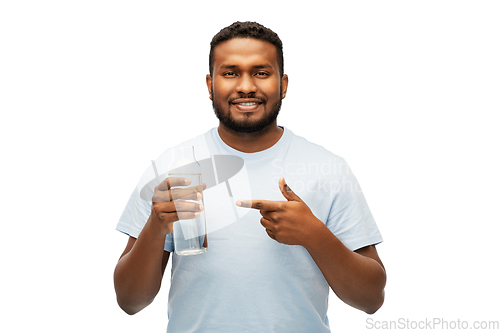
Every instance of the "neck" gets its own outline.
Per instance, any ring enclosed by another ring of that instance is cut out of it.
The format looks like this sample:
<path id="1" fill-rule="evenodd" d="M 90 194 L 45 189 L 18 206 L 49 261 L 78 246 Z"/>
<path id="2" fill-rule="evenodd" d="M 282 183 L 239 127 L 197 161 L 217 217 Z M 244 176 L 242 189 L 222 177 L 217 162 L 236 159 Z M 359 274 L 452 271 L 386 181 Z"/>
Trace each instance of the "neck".
<path id="1" fill-rule="evenodd" d="M 271 147 L 279 141 L 283 133 L 283 128 L 277 126 L 277 122 L 276 121 L 261 131 L 253 133 L 240 133 L 231 130 L 219 123 L 218 131 L 219 135 L 224 142 L 225 143 L 232 148 L 245 153 L 253 153 L 265 150 Z"/>

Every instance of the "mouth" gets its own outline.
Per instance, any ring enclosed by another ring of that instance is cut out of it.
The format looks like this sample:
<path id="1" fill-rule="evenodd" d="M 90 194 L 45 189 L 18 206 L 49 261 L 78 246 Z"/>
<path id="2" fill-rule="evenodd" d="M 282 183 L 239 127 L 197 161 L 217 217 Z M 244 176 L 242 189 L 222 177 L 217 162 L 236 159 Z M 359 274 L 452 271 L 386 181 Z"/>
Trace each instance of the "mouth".
<path id="1" fill-rule="evenodd" d="M 235 106 L 238 111 L 245 112 L 251 112 L 257 110 L 262 103 L 263 105 L 263 101 L 258 99 L 236 99 L 230 102 L 230 103 Z"/>

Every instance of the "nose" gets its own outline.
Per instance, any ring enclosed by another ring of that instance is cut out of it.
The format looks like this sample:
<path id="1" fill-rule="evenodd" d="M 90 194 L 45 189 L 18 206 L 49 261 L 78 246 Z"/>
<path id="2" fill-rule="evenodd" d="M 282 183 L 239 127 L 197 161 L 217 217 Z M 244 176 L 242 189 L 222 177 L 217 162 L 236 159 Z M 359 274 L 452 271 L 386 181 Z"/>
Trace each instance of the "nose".
<path id="1" fill-rule="evenodd" d="M 236 92 L 244 94 L 248 94 L 257 92 L 257 87 L 255 84 L 253 76 L 248 74 L 245 74 L 239 77 L 238 83 L 236 87 Z"/>

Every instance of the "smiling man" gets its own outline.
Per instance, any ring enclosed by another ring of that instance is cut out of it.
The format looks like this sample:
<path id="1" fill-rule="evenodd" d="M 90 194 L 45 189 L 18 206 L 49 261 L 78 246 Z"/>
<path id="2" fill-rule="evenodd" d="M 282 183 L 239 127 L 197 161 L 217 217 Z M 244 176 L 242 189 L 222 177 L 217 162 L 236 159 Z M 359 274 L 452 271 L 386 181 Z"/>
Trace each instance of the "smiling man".
<path id="1" fill-rule="evenodd" d="M 206 79 L 215 112 L 220 121 L 219 134 L 224 139 L 227 135 L 227 140 L 237 142 L 243 139 L 244 143 L 233 148 L 245 152 L 252 152 L 268 148 L 278 141 L 282 134 L 282 128 L 275 125 L 288 84 L 288 76 L 280 72 L 283 70 L 278 61 L 278 51 L 270 42 L 258 39 L 237 37 L 221 42 L 212 52 L 210 72 Z"/>
<path id="2" fill-rule="evenodd" d="M 259 132 L 265 129 L 277 129 L 269 126 L 276 121 L 281 105 L 281 101 L 285 96 L 288 83 L 288 77 L 280 72 L 276 48 L 268 42 L 256 39 L 244 38 L 235 38 L 221 43 L 213 52 L 213 58 L 214 62 L 211 67 L 211 74 L 207 76 L 207 84 L 213 103 L 213 107 L 218 118 L 224 127 L 234 132 L 241 133 L 252 133 Z"/>
<path id="3" fill-rule="evenodd" d="M 219 120 L 219 126 L 185 143 L 210 156 L 231 155 L 244 161 L 248 182 L 238 186 L 247 186 L 251 197 L 239 197 L 229 209 L 224 204 L 228 199 L 208 190 L 203 193 L 206 202 L 211 202 L 212 215 L 207 213 L 207 226 L 229 218 L 225 211 L 244 210 L 246 214 L 235 213 L 236 219 L 208 235 L 208 252 L 194 256 L 180 256 L 173 253 L 167 332 L 330 332 L 327 311 L 329 288 L 346 303 L 367 313 L 374 313 L 383 304 L 386 273 L 375 247 L 382 238 L 355 177 L 342 158 L 296 135 L 286 127 L 278 126 L 277 119 L 288 85 L 288 76 L 284 74 L 282 42 L 274 32 L 254 22 L 238 22 L 221 30 L 212 40 L 206 82 L 215 113 Z M 140 186 L 133 192 L 116 228 L 130 237 L 115 270 L 115 289 L 120 307 L 129 314 L 137 313 L 153 301 L 160 288 L 166 265 L 174 248 L 171 234 L 175 220 L 191 218 L 204 207 L 194 201 L 181 212 L 175 209 L 176 192 L 170 187 L 178 185 L 179 179 L 166 178 L 154 190 L 155 203 L 140 197 Z M 192 199 L 199 200 L 200 196 L 194 194 Z"/>

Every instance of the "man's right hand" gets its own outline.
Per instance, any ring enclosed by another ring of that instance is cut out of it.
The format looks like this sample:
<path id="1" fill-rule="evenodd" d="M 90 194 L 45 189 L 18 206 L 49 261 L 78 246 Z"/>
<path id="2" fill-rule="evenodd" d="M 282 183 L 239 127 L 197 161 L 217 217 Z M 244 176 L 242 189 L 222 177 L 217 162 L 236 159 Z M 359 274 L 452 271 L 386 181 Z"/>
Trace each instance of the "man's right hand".
<path id="1" fill-rule="evenodd" d="M 176 177 L 168 177 L 159 184 L 155 189 L 152 200 L 152 205 L 151 214 L 149 218 L 151 222 L 163 229 L 165 236 L 173 231 L 173 223 L 179 220 L 196 218 L 204 208 L 201 203 L 192 202 L 187 200 L 201 201 L 202 197 L 202 186 L 197 186 L 182 188 L 174 188 L 180 186 L 188 186 L 191 182 L 188 178 Z M 203 184 L 203 189 L 206 189 L 206 184 Z"/>

